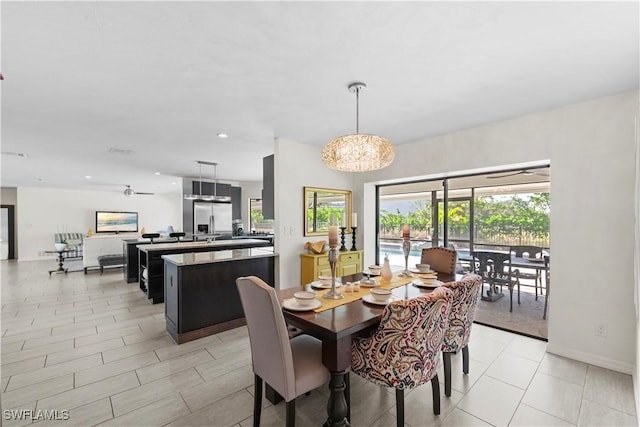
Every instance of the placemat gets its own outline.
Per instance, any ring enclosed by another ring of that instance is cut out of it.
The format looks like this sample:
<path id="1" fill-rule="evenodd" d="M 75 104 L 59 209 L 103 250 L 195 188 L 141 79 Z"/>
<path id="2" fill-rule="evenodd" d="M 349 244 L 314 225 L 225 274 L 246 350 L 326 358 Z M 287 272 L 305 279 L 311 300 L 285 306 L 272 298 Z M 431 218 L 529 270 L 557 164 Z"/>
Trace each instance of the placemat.
<path id="1" fill-rule="evenodd" d="M 360 299 L 369 293 L 370 287 L 360 287 L 360 290 L 355 292 L 345 292 L 344 286 L 339 288 L 345 298 L 335 300 L 322 297 L 327 292 L 317 293 L 319 301 L 322 301 L 322 306 L 313 311 L 317 313 L 331 309 Z M 393 289 L 410 283 L 415 278 L 394 275 L 389 283 L 380 282 L 379 288 L 386 289 Z"/>

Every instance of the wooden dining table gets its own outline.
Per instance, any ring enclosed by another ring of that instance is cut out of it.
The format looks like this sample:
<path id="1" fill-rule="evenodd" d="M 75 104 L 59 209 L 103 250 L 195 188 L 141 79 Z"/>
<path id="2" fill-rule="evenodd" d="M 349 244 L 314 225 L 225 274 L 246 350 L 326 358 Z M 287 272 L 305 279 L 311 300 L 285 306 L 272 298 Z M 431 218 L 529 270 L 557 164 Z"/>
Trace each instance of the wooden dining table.
<path id="1" fill-rule="evenodd" d="M 380 321 L 384 306 L 371 304 L 359 299 L 321 312 L 309 311 L 291 311 L 284 308 L 283 312 L 287 324 L 295 327 L 307 334 L 313 336 L 322 341 L 322 361 L 331 373 L 329 388 L 330 394 L 327 406 L 328 417 L 323 426 L 349 426 L 349 406 L 346 399 L 345 392 L 346 385 L 345 376 L 351 367 L 351 347 L 353 338 L 377 327 Z M 393 289 L 391 294 L 400 299 L 409 299 L 431 292 L 433 288 L 417 287 L 410 283 Z M 309 290 L 309 285 L 285 289 L 278 291 L 278 298 L 282 301 L 293 296 L 295 292 L 302 289 Z M 362 273 L 343 277 L 343 283 L 356 281 L 362 279 Z M 455 280 L 457 276 L 439 273 L 438 280 L 444 282 Z M 322 302 L 325 290 L 316 290 L 318 297 Z"/>

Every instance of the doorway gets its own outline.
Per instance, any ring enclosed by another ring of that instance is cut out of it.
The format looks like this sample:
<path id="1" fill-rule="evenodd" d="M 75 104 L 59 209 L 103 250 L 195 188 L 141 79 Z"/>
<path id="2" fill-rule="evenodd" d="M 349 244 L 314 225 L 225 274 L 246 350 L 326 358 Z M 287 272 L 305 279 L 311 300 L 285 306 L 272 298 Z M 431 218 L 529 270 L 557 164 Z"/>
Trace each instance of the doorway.
<path id="1" fill-rule="evenodd" d="M 15 206 L 11 205 L 1 205 L 0 210 L 0 260 L 15 259 Z"/>

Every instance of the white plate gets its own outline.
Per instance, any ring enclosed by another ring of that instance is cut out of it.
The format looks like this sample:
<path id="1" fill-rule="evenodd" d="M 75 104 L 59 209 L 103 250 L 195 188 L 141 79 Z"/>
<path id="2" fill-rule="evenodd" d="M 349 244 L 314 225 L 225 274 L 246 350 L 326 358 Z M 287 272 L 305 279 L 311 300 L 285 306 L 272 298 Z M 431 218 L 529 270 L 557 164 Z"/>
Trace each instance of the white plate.
<path id="1" fill-rule="evenodd" d="M 331 284 L 324 284 L 323 282 L 319 281 L 315 281 L 310 284 L 312 288 L 319 289 L 329 289 L 331 288 Z M 343 285 L 339 279 L 336 279 L 336 288 L 343 286 Z"/>
<path id="2" fill-rule="evenodd" d="M 433 275 L 437 275 L 437 272 L 433 270 L 426 271 L 422 271 L 415 269 L 409 269 L 409 271 L 416 274 Z"/>
<path id="3" fill-rule="evenodd" d="M 379 282 L 372 279 L 374 283 L 369 283 L 363 282 L 361 279 L 360 284 L 360 286 L 363 287 L 367 288 L 371 288 L 379 286 Z"/>
<path id="4" fill-rule="evenodd" d="M 364 275 L 373 276 L 377 276 L 381 275 L 381 274 L 380 270 L 364 270 L 363 273 Z"/>
<path id="5" fill-rule="evenodd" d="M 438 280 L 423 282 L 425 281 L 417 279 L 412 281 L 412 284 L 417 287 L 424 288 L 436 288 L 442 285 L 444 283 Z"/>
<path id="6" fill-rule="evenodd" d="M 308 311 L 313 310 L 322 306 L 322 302 L 320 300 L 316 299 L 313 300 L 312 304 L 305 306 L 300 305 L 295 298 L 291 298 L 283 301 L 282 303 L 282 307 L 289 310 L 296 311 Z"/>
<path id="7" fill-rule="evenodd" d="M 373 304 L 378 305 L 386 305 L 394 301 L 398 300 L 398 298 L 392 295 L 391 297 L 386 300 L 382 301 L 376 300 L 372 295 L 368 294 L 362 297 L 363 301 Z"/>

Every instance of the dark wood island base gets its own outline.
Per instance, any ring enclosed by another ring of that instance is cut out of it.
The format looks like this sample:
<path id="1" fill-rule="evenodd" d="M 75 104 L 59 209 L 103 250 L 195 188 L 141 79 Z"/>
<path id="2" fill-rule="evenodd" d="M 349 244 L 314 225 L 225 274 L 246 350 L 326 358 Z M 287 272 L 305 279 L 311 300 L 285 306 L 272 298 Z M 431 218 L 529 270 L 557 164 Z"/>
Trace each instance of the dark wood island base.
<path id="1" fill-rule="evenodd" d="M 176 343 L 179 344 L 238 327 L 246 324 L 242 307 L 236 285 L 237 277 L 253 275 L 259 277 L 267 283 L 274 284 L 274 255 L 272 246 L 263 248 L 241 249 L 170 255 L 164 255 L 165 313 L 167 330 Z"/>

